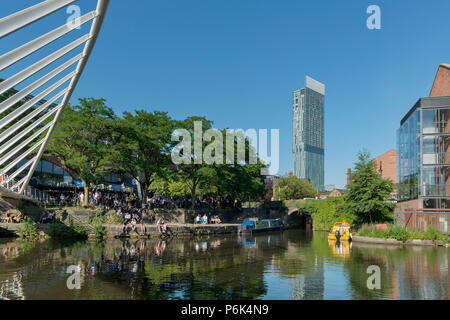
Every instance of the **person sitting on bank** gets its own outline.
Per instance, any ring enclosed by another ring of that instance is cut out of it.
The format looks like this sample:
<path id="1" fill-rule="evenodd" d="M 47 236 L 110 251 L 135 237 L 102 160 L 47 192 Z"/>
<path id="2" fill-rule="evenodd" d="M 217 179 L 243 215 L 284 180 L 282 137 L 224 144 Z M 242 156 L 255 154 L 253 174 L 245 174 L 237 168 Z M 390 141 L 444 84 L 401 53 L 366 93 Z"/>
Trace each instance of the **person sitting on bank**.
<path id="1" fill-rule="evenodd" d="M 167 227 L 165 223 L 163 218 L 161 217 L 157 222 L 157 226 L 158 232 L 160 232 L 162 234 L 166 234 L 166 231 Z"/>
<path id="2" fill-rule="evenodd" d="M 208 224 L 208 218 L 206 214 L 207 213 L 205 213 L 202 218 L 201 221 L 202 224 Z"/>
<path id="3" fill-rule="evenodd" d="M 136 227 L 137 223 L 137 219 L 135 215 L 134 214 L 130 222 L 131 224 L 131 229 L 132 227 L 131 231 L 133 232 L 133 230 L 136 234 L 140 235 L 139 234 Z"/>
<path id="4" fill-rule="evenodd" d="M 12 215 L 10 211 L 11 210 L 7 210 L 6 215 L 5 213 L 6 220 L 5 218 L 6 222 L 6 223 L 10 223 L 14 222 L 12 220 Z"/>
<path id="5" fill-rule="evenodd" d="M 24 218 L 24 216 L 22 212 L 20 212 L 19 215 L 18 215 L 15 217 L 13 219 L 15 223 L 21 223 L 21 222 Z"/>
<path id="6" fill-rule="evenodd" d="M 195 217 L 194 222 L 196 224 L 200 224 L 202 220 L 201 215 L 202 214 L 199 214 Z"/>
<path id="7" fill-rule="evenodd" d="M 213 218 L 213 222 L 216 224 L 220 224 L 221 222 L 221 220 L 218 215 L 215 215 Z"/>

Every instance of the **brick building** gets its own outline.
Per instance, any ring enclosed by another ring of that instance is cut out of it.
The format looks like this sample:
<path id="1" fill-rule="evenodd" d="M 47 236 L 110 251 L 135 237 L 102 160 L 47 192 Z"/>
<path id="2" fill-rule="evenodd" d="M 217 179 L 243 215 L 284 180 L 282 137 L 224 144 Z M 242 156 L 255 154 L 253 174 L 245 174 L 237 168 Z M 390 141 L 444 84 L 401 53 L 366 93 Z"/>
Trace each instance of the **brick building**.
<path id="1" fill-rule="evenodd" d="M 431 90 L 430 93 L 430 97 L 445 96 L 450 96 L 450 64 L 440 64 Z"/>
<path id="2" fill-rule="evenodd" d="M 410 228 L 424 231 L 430 225 L 447 234 L 450 230 L 450 64 L 440 64 L 430 92 L 430 96 L 420 98 L 401 120 L 397 135 L 398 169 L 397 179 L 398 197 L 399 201 L 394 212 L 397 220 L 403 223 Z"/>
<path id="3" fill-rule="evenodd" d="M 383 178 L 391 180 L 395 185 L 397 182 L 397 151 L 394 149 L 392 149 L 374 159 L 373 160 L 375 164 L 375 168 L 376 172 L 380 174 Z"/>

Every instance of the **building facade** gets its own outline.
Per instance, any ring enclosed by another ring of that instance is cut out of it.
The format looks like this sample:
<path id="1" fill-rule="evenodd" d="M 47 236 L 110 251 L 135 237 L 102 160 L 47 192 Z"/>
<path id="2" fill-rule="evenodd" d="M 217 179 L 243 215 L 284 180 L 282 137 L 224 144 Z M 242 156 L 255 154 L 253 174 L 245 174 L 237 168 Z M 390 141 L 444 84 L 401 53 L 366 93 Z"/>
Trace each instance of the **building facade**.
<path id="1" fill-rule="evenodd" d="M 400 201 L 417 200 L 420 208 L 431 208 L 450 209 L 450 96 L 421 98 L 401 121 L 401 125 L 397 132 L 398 166 L 398 195 Z"/>
<path id="2" fill-rule="evenodd" d="M 429 97 L 419 99 L 401 121 L 397 134 L 398 172 L 398 202 L 394 212 L 395 219 L 409 228 L 424 231 L 431 225 L 443 233 L 449 233 L 450 229 L 450 64 L 440 64 Z"/>
<path id="3" fill-rule="evenodd" d="M 395 149 L 391 149 L 383 154 L 374 159 L 373 159 L 375 166 L 375 171 L 380 174 L 382 178 L 391 180 L 395 185 L 397 182 L 397 152 Z"/>
<path id="4" fill-rule="evenodd" d="M 325 85 L 307 76 L 306 75 L 305 88 L 294 91 L 293 96 L 293 152 L 295 156 L 294 173 L 298 178 L 310 180 L 313 186 L 323 189 L 324 183 L 324 109 Z"/>

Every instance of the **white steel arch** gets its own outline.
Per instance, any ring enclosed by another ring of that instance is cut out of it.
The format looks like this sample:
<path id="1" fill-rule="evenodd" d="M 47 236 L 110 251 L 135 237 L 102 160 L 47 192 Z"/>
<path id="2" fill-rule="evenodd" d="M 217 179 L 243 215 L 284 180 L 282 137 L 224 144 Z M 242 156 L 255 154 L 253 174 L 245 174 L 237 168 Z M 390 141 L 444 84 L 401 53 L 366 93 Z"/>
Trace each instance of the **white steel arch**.
<path id="1" fill-rule="evenodd" d="M 96 8 L 78 18 L 76 22 L 82 25 L 92 21 L 90 31 L 82 36 L 17 72 L 0 83 L 0 96 L 8 92 L 14 93 L 0 103 L 0 186 L 23 194 L 44 151 L 57 122 L 60 118 L 65 106 L 69 101 L 92 51 L 100 30 L 109 4 L 109 0 L 98 0 Z M 0 19 L 0 40 L 29 25 L 77 1 L 75 0 L 47 0 L 40 3 Z M 10 67 L 74 30 L 69 23 L 64 24 L 6 53 L 0 52 L 0 72 Z M 84 45 L 83 52 L 72 57 L 22 89 L 9 91 L 50 65 L 70 54 L 75 49 Z M 72 68 L 75 69 L 48 87 L 44 86 Z M 59 98 L 63 98 L 59 104 L 55 103 Z M 53 116 L 51 121 L 46 120 Z M 21 176 L 17 182 L 16 177 Z M 54 94 L 49 98 L 45 97 Z"/>

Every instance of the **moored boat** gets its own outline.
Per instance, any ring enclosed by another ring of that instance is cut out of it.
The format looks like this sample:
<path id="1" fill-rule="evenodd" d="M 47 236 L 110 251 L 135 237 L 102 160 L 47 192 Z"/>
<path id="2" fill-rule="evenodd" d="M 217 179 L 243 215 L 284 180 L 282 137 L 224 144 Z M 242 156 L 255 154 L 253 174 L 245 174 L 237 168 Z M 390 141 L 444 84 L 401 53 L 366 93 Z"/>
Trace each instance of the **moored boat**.
<path id="1" fill-rule="evenodd" d="M 283 227 L 283 222 L 279 219 L 264 219 L 260 220 L 256 219 L 247 219 L 243 221 L 243 223 L 239 226 L 238 227 L 238 233 L 246 233 L 261 232 L 268 231 L 281 230 Z"/>

